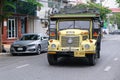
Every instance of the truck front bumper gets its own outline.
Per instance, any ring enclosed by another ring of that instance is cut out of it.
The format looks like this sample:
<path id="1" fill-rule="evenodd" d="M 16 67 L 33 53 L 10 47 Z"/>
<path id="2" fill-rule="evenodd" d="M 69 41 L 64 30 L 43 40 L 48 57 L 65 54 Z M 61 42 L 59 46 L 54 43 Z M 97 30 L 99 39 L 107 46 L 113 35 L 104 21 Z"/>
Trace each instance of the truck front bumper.
<path id="1" fill-rule="evenodd" d="M 95 51 L 48 51 L 48 54 L 56 54 L 58 56 L 63 56 L 76 57 L 85 57 L 90 54 L 95 54 Z"/>

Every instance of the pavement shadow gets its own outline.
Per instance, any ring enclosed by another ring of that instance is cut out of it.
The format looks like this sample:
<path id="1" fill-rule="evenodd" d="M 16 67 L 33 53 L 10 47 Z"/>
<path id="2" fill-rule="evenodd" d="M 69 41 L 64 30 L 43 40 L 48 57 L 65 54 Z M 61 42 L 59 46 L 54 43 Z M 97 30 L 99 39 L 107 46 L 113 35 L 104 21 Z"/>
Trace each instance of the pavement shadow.
<path id="1" fill-rule="evenodd" d="M 88 59 L 86 58 L 76 58 L 72 57 L 74 58 L 61 58 L 59 59 L 57 64 L 54 66 L 63 66 L 66 67 L 64 66 L 69 67 L 88 67 L 89 66 L 88 61 Z"/>
<path id="2" fill-rule="evenodd" d="M 39 55 L 38 54 L 30 53 L 21 53 L 13 56 L 37 56 Z M 47 52 L 41 52 L 41 54 L 39 54 L 40 55 L 44 54 L 45 53 Z M 14 55 L 9 54 L 12 56 Z"/>

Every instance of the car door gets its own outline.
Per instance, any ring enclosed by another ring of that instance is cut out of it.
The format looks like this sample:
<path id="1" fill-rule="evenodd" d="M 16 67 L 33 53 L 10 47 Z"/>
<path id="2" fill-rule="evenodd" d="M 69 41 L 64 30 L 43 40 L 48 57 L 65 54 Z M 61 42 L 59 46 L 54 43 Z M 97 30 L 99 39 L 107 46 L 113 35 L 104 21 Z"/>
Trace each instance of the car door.
<path id="1" fill-rule="evenodd" d="M 45 51 L 48 47 L 48 37 L 44 35 L 42 41 L 44 44 L 44 49 Z"/>
<path id="2" fill-rule="evenodd" d="M 44 44 L 42 40 L 42 35 L 39 35 L 39 43 L 37 43 L 41 46 L 41 50 L 45 49 L 44 48 Z"/>
<path id="3" fill-rule="evenodd" d="M 48 36 L 44 36 L 45 48 L 46 49 L 48 49 Z"/>

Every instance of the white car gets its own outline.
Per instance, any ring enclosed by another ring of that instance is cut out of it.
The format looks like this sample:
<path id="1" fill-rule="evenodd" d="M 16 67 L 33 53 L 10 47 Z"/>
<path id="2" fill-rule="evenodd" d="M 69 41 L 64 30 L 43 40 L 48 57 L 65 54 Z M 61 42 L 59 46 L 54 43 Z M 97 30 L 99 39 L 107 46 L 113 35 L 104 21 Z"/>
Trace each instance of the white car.
<path id="1" fill-rule="evenodd" d="M 42 50 L 43 51 L 47 51 L 48 47 L 48 36 L 44 34 L 39 34 L 31 33 L 27 33 L 29 34 L 24 34 L 21 38 L 13 43 L 10 48 L 10 53 L 13 55 L 15 55 L 23 53 L 33 53 L 40 54 Z"/>

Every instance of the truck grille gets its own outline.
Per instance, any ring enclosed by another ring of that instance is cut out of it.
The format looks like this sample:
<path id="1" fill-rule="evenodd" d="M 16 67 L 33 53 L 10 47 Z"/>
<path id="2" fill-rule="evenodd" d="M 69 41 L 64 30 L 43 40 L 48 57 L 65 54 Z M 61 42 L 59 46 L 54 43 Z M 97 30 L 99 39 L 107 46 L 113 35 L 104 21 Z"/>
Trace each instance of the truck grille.
<path id="1" fill-rule="evenodd" d="M 80 39 L 79 36 L 62 36 L 61 39 L 61 46 L 64 47 L 79 47 L 79 43 Z M 72 40 L 70 44 L 69 42 L 69 39 Z"/>

